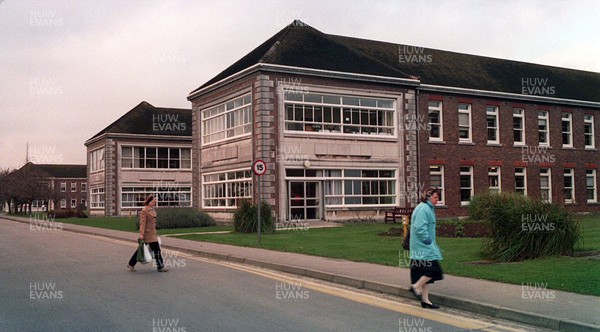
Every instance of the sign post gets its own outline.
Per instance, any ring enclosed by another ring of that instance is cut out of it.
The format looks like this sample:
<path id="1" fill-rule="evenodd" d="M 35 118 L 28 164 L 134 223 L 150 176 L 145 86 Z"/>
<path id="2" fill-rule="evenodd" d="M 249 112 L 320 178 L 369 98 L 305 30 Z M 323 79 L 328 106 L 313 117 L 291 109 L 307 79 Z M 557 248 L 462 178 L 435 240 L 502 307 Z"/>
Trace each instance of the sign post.
<path id="1" fill-rule="evenodd" d="M 261 176 L 265 174 L 267 170 L 267 168 L 266 163 L 262 160 L 259 159 L 254 162 L 253 167 L 254 174 L 258 176 L 257 181 L 258 189 L 257 187 L 258 195 L 258 201 L 257 205 L 258 211 L 257 210 L 258 224 L 258 242 L 260 245 L 261 239 L 261 207 L 260 200 L 261 202 L 260 189 L 261 185 L 260 184 L 260 180 Z"/>

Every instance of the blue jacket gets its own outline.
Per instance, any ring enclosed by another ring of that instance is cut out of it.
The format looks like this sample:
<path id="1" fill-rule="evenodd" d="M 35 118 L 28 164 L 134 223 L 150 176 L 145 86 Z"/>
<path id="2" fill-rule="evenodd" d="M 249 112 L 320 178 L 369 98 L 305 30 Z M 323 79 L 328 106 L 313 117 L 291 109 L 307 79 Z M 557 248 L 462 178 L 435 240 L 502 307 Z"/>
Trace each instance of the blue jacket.
<path id="1" fill-rule="evenodd" d="M 443 260 L 441 252 L 436 242 L 436 220 L 433 203 L 427 201 L 419 204 L 414 210 L 411 218 L 410 235 L 410 258 L 416 260 L 425 260 L 429 261 L 436 260 Z"/>

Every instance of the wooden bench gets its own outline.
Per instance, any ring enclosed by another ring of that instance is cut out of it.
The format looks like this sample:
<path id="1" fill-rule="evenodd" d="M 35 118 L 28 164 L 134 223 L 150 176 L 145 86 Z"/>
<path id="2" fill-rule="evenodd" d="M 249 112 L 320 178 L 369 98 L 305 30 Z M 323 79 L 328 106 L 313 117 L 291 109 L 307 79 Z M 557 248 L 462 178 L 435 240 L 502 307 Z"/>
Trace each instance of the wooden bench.
<path id="1" fill-rule="evenodd" d="M 414 208 L 395 207 L 394 209 L 389 211 L 385 211 L 385 215 L 384 220 L 385 223 L 388 223 L 388 221 L 393 221 L 393 223 L 396 223 L 396 219 L 404 220 L 404 218 L 407 218 L 407 223 L 411 221 L 410 220 Z"/>

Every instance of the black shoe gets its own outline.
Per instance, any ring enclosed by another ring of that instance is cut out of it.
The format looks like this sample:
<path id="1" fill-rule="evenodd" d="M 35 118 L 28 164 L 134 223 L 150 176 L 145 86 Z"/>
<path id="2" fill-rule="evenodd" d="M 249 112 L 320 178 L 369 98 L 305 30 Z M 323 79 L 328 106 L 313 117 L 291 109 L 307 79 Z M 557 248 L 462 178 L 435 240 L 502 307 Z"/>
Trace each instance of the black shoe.
<path id="1" fill-rule="evenodd" d="M 421 304 L 422 308 L 435 309 L 441 308 L 439 306 L 432 303 L 431 304 L 421 301 Z"/>
<path id="2" fill-rule="evenodd" d="M 411 284 L 409 291 L 410 289 L 410 291 L 414 296 L 417 300 L 422 301 L 422 299 L 421 294 L 417 294 L 414 287 Z"/>

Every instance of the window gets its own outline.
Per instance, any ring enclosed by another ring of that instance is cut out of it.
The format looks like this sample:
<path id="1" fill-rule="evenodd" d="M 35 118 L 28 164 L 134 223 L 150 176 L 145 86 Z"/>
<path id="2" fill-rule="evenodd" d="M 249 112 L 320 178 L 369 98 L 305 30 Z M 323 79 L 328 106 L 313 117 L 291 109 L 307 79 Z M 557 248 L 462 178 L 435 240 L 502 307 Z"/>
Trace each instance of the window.
<path id="1" fill-rule="evenodd" d="M 203 176 L 203 207 L 237 207 L 242 199 L 250 199 L 253 197 L 252 184 L 252 174 L 251 170 L 234 170 L 228 172 L 205 174 Z"/>
<path id="2" fill-rule="evenodd" d="M 77 192 L 77 183 L 75 182 L 71 182 L 71 192 Z"/>
<path id="3" fill-rule="evenodd" d="M 284 93 L 285 119 L 285 130 L 288 131 L 351 135 L 381 135 L 392 136 L 395 132 L 394 118 L 395 114 L 395 101 L 390 99 L 310 93 L 301 94 L 295 93 Z"/>
<path id="4" fill-rule="evenodd" d="M 562 116 L 561 126 L 562 128 L 562 139 L 563 147 L 569 147 L 567 148 L 573 147 L 572 136 L 572 114 L 570 113 L 563 113 Z"/>
<path id="5" fill-rule="evenodd" d="M 458 108 L 459 130 L 459 142 L 471 142 L 471 104 L 458 104 Z"/>
<path id="6" fill-rule="evenodd" d="M 105 188 L 91 188 L 90 199 L 91 201 L 90 208 L 104 208 L 105 204 Z"/>
<path id="7" fill-rule="evenodd" d="M 191 169 L 191 148 L 177 148 L 155 147 L 139 147 L 123 146 L 121 156 L 122 168 L 138 168 L 161 169 Z"/>
<path id="8" fill-rule="evenodd" d="M 473 168 L 470 166 L 460 166 L 460 189 L 461 205 L 468 205 L 470 200 L 473 195 Z"/>
<path id="9" fill-rule="evenodd" d="M 77 200 L 75 199 L 71 199 L 71 208 L 76 208 L 77 206 Z"/>
<path id="10" fill-rule="evenodd" d="M 432 165 L 429 167 L 430 175 L 430 186 L 439 189 L 439 196 L 438 205 L 441 206 L 445 205 L 444 196 L 444 166 L 438 165 Z"/>
<path id="11" fill-rule="evenodd" d="M 187 207 L 191 205 L 191 187 L 184 185 L 186 184 L 171 183 L 166 184 L 162 184 L 159 186 L 148 186 L 122 187 L 121 192 L 121 204 L 123 209 L 132 208 L 142 208 L 145 200 L 148 195 L 153 194 L 157 200 L 157 206 L 161 207 L 168 206 L 174 207 L 179 206 Z"/>
<path id="12" fill-rule="evenodd" d="M 105 150 L 106 149 L 102 148 L 90 152 L 90 172 L 100 171 L 105 169 L 104 156 L 105 158 Z"/>
<path id="13" fill-rule="evenodd" d="M 514 145 L 525 145 L 525 125 L 524 109 L 513 109 L 513 133 Z"/>
<path id="14" fill-rule="evenodd" d="M 538 114 L 538 135 L 539 145 L 542 146 L 549 146 L 549 137 L 548 116 L 548 112 L 546 111 L 539 111 Z"/>
<path id="15" fill-rule="evenodd" d="M 595 147 L 594 126 L 594 117 L 595 116 L 586 114 L 585 116 L 584 114 L 584 136 L 585 148 L 588 149 L 594 149 Z"/>
<path id="16" fill-rule="evenodd" d="M 286 169 L 286 180 L 301 180 L 322 181 L 324 187 L 325 207 L 331 207 L 372 206 L 392 206 L 396 205 L 396 170 L 352 169 Z M 416 187 L 407 189 L 406 193 L 409 199 L 419 200 L 418 190 Z"/>
<path id="17" fill-rule="evenodd" d="M 430 132 L 429 137 L 430 141 L 443 141 L 442 110 L 442 103 L 435 101 L 430 101 L 428 104 L 428 119 Z"/>
<path id="18" fill-rule="evenodd" d="M 66 182 L 61 182 L 60 187 L 60 191 L 62 192 L 66 192 Z"/>
<path id="19" fill-rule="evenodd" d="M 87 208 L 86 204 L 86 200 L 87 199 L 83 198 L 81 200 L 81 204 L 85 210 L 86 206 Z"/>
<path id="20" fill-rule="evenodd" d="M 488 106 L 486 109 L 487 134 L 487 144 L 499 144 L 498 116 L 498 107 L 494 106 Z"/>
<path id="21" fill-rule="evenodd" d="M 60 208 L 65 209 L 67 206 L 65 197 L 64 199 L 63 197 L 60 201 Z"/>
<path id="22" fill-rule="evenodd" d="M 202 144 L 206 144 L 238 137 L 251 135 L 252 127 L 252 107 L 250 93 L 224 103 L 202 111 Z"/>
<path id="23" fill-rule="evenodd" d="M 515 167 L 515 192 L 526 196 L 527 194 L 527 183 L 526 168 L 521 167 L 517 167 L 516 169 Z"/>
<path id="24" fill-rule="evenodd" d="M 574 197 L 574 169 L 564 169 L 564 191 L 565 203 L 568 204 L 572 204 L 575 202 Z"/>
<path id="25" fill-rule="evenodd" d="M 87 190 L 87 183 L 83 182 L 85 183 L 81 183 L 81 192 L 86 192 Z"/>
<path id="26" fill-rule="evenodd" d="M 549 168 L 541 168 L 540 171 L 540 182 L 541 200 L 547 202 L 552 202 L 552 192 L 551 183 L 552 185 L 551 176 L 551 169 Z"/>
<path id="27" fill-rule="evenodd" d="M 492 193 L 496 194 L 500 193 L 501 189 L 501 168 L 499 167 L 494 166 L 492 167 L 488 167 L 488 182 L 489 192 Z"/>
<path id="28" fill-rule="evenodd" d="M 594 169 L 589 169 L 587 170 L 586 171 L 586 180 L 587 202 L 590 203 L 594 203 L 598 202 L 597 196 L 596 183 L 596 170 Z"/>

